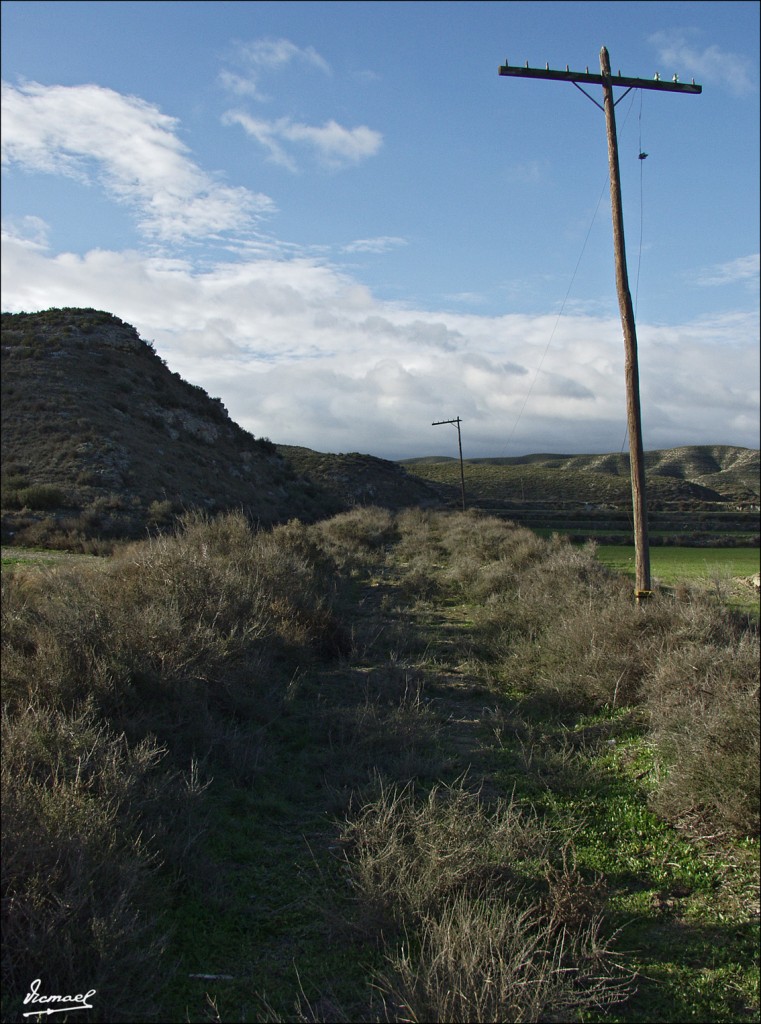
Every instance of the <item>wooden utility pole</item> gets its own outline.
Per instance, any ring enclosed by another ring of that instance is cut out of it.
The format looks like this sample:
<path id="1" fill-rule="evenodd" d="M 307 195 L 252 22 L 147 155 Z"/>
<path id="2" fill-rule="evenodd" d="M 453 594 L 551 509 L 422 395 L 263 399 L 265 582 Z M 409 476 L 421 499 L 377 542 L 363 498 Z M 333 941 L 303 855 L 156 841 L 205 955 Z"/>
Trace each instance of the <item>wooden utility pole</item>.
<path id="1" fill-rule="evenodd" d="M 458 434 L 459 458 L 460 466 L 462 510 L 466 511 L 464 471 L 461 438 L 460 422 L 462 422 L 459 416 L 457 418 L 443 421 L 437 421 L 431 424 L 433 425 L 452 424 L 456 425 Z"/>
<path id="2" fill-rule="evenodd" d="M 614 100 L 610 77 L 609 53 L 603 46 L 600 56 L 607 134 L 616 282 L 625 349 L 625 370 L 626 392 L 635 547 L 635 594 L 638 602 L 651 591 L 651 583 L 644 457 L 642 436 L 636 327 L 627 270 Z"/>
<path id="3" fill-rule="evenodd" d="M 635 597 L 638 604 L 651 593 L 651 584 L 644 462 L 641 421 L 636 329 L 627 271 L 615 116 L 614 107 L 633 88 L 700 94 L 701 85 L 680 83 L 676 74 L 671 81 L 662 81 L 657 73 L 653 80 L 623 77 L 611 73 L 608 51 L 604 46 L 600 52 L 600 75 L 590 74 L 588 67 L 584 73 L 571 72 L 567 65 L 565 72 L 550 70 L 548 65 L 543 69 L 524 67 L 511 67 L 507 61 L 499 69 L 500 76 L 536 78 L 571 82 L 605 113 L 608 149 L 614 250 L 617 291 L 624 338 L 628 434 L 629 432 L 635 551 Z M 603 89 L 603 105 L 599 103 L 581 87 L 580 83 L 601 85 Z M 626 91 L 614 102 L 613 85 L 626 87 Z"/>

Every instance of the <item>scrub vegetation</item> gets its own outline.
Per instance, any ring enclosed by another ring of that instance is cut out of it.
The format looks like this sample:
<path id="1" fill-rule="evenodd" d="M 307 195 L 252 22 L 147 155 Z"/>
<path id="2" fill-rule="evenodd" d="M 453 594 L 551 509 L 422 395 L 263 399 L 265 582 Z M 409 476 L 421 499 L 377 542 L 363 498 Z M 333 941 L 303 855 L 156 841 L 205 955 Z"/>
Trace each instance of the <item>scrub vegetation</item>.
<path id="1" fill-rule="evenodd" d="M 88 1021 L 746 1021 L 758 1017 L 759 662 L 757 617 L 728 609 L 719 593 L 689 585 L 660 592 L 638 609 L 628 579 L 601 564 L 594 551 L 482 514 L 360 508 L 308 525 L 298 521 L 256 531 L 242 514 L 184 516 L 173 532 L 119 548 L 112 557 L 73 564 L 12 564 L 3 570 L 3 1021 L 22 1021 L 24 995 L 37 977 L 46 993 L 94 992 Z"/>

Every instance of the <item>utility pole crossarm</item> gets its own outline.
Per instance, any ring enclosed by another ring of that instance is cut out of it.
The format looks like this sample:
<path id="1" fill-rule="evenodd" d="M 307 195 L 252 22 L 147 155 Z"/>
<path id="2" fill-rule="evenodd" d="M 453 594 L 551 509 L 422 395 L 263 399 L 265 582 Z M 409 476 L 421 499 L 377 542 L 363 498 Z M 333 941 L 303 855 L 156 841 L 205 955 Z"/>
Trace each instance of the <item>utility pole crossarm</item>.
<path id="1" fill-rule="evenodd" d="M 578 83 L 619 86 L 630 89 L 635 88 L 695 94 L 702 94 L 702 86 L 695 83 L 680 83 L 675 75 L 672 80 L 663 80 L 657 75 L 652 79 L 634 78 L 611 74 L 609 78 L 599 74 L 566 70 L 551 70 L 548 66 L 543 69 L 524 66 L 511 66 L 507 62 L 499 68 L 499 76 L 505 76 L 566 81 L 573 83 Z"/>

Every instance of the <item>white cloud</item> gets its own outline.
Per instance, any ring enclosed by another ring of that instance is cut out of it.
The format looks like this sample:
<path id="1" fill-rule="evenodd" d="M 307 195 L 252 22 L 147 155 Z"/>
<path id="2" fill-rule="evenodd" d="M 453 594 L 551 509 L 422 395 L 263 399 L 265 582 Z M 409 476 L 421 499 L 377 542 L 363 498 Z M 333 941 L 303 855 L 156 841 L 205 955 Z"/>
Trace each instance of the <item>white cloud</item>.
<path id="1" fill-rule="evenodd" d="M 380 236 L 366 239 L 358 239 L 344 246 L 343 251 L 347 253 L 360 253 L 383 254 L 397 248 L 408 244 L 406 239 L 396 236 Z"/>
<path id="2" fill-rule="evenodd" d="M 112 198 L 131 207 L 137 214 L 139 228 L 145 236 L 162 241 L 174 241 L 229 232 L 240 232 L 252 227 L 258 216 L 275 209 L 271 199 L 243 188 L 226 186 L 196 166 L 178 135 L 179 122 L 140 98 L 124 95 L 96 85 L 46 86 L 31 82 L 17 87 L 2 83 L 2 158 L 5 166 L 17 164 L 27 170 L 62 174 L 86 181 L 94 177 Z"/>
<path id="3" fill-rule="evenodd" d="M 255 77 L 242 75 L 223 68 L 219 75 L 219 81 L 227 91 L 239 96 L 248 96 L 264 101 L 267 97 L 260 94 L 258 81 Z"/>
<path id="4" fill-rule="evenodd" d="M 3 228 L 20 241 L 32 248 L 46 249 L 48 247 L 50 227 L 42 218 L 32 215 L 16 217 L 11 216 L 3 220 Z"/>
<path id="5" fill-rule="evenodd" d="M 452 451 L 452 439 L 429 425 L 435 420 L 461 415 L 465 455 L 493 456 L 535 451 L 618 451 L 624 441 L 626 421 L 621 327 L 617 317 L 512 315 L 492 317 L 403 308 L 379 301 L 355 280 L 313 260 L 251 259 L 199 271 L 186 261 L 147 259 L 135 252 L 48 253 L 8 232 L 3 238 L 4 308 L 14 311 L 80 305 L 109 310 L 135 326 L 144 339 L 152 340 L 174 370 L 222 398 L 234 418 L 257 435 L 327 451 L 361 450 L 392 458 Z M 667 327 L 639 324 L 644 442 L 650 448 L 696 443 L 758 444 L 758 315 L 736 314 Z"/>
<path id="6" fill-rule="evenodd" d="M 292 171 L 298 169 L 294 151 L 298 146 L 310 149 L 325 166 L 336 169 L 354 165 L 377 153 L 383 142 L 381 133 L 364 125 L 348 128 L 331 119 L 320 125 L 305 124 L 289 116 L 265 119 L 252 116 L 246 109 L 230 109 L 222 117 L 225 125 L 237 124 L 267 151 L 270 160 Z M 313 47 L 301 48 L 289 40 L 282 39 L 261 39 L 237 44 L 232 62 L 236 69 L 224 68 L 218 80 L 229 91 L 237 96 L 252 98 L 261 102 L 271 99 L 261 91 L 260 83 L 263 77 L 295 64 L 298 68 L 316 69 L 327 75 L 333 74 L 330 65 Z"/>
<path id="7" fill-rule="evenodd" d="M 236 95 L 247 96 L 263 102 L 269 99 L 260 89 L 260 80 L 263 73 L 279 71 L 295 61 L 300 65 L 318 69 L 327 75 L 331 74 L 330 64 L 312 47 L 301 48 L 286 39 L 269 39 L 265 38 L 237 44 L 232 62 L 239 68 L 241 72 L 224 69 L 219 76 L 219 80 L 223 87 Z"/>
<path id="8" fill-rule="evenodd" d="M 724 51 L 714 44 L 701 48 L 697 42 L 698 32 L 687 30 L 658 31 L 650 37 L 650 41 L 655 47 L 663 66 L 657 69 L 664 78 L 677 74 L 682 82 L 693 76 L 699 83 L 723 84 L 735 96 L 744 96 L 756 92 L 749 61 L 745 57 L 728 51 Z"/>
<path id="9" fill-rule="evenodd" d="M 285 117 L 272 121 L 254 118 L 241 110 L 230 110 L 223 117 L 223 124 L 239 124 L 249 136 L 261 144 L 268 152 L 273 161 L 293 171 L 297 164 L 284 145 L 306 145 L 316 151 L 319 160 L 327 166 L 336 169 L 356 164 L 378 152 L 383 140 L 381 133 L 367 127 L 346 128 L 331 120 L 320 126 L 311 126 L 299 123 Z"/>
<path id="10" fill-rule="evenodd" d="M 254 67 L 270 70 L 278 70 L 295 61 L 308 64 L 330 75 L 330 64 L 312 47 L 301 48 L 287 39 L 262 38 L 238 45 L 238 56 L 245 62 Z"/>
<path id="11" fill-rule="evenodd" d="M 698 284 L 710 286 L 744 283 L 753 288 L 757 288 L 761 271 L 760 255 L 756 253 L 706 268 L 697 275 Z"/>

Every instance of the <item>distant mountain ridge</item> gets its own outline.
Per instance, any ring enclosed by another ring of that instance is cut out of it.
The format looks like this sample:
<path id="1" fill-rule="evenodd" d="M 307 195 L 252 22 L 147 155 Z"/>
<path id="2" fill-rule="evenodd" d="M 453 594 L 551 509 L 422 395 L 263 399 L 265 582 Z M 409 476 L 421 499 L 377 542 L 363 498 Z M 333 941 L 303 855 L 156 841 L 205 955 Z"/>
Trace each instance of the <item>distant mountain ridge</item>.
<path id="1" fill-rule="evenodd" d="M 646 475 L 655 491 L 664 494 L 670 493 L 675 499 L 681 495 L 711 501 L 731 501 L 758 502 L 761 490 L 761 462 L 759 450 L 722 445 L 707 445 L 648 451 L 644 455 Z M 540 453 L 516 457 L 474 458 L 464 460 L 465 467 L 478 467 L 504 482 L 513 477 L 516 483 L 522 480 L 524 485 L 532 476 L 545 482 L 548 478 L 539 472 L 553 471 L 554 490 L 566 491 L 560 474 L 569 476 L 595 474 L 622 478 L 625 483 L 630 479 L 629 456 L 622 453 L 579 455 Z M 447 456 L 401 460 L 401 465 L 432 480 L 443 476 L 434 467 L 458 464 L 459 460 Z M 472 471 L 471 478 L 483 482 L 487 477 Z M 515 470 L 514 474 L 499 472 L 511 468 Z M 574 496 L 580 488 L 573 486 Z"/>

